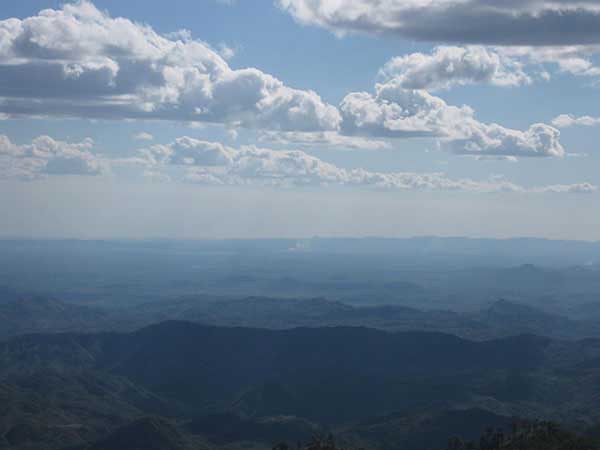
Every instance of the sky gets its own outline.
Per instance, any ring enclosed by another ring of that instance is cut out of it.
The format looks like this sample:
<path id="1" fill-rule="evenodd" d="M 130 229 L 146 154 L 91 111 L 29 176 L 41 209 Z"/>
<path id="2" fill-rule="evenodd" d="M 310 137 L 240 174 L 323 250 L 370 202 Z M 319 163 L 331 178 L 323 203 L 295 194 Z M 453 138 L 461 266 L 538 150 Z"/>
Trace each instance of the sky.
<path id="1" fill-rule="evenodd" d="M 0 238 L 164 238 L 181 239 L 336 236 L 406 236 L 425 235 L 487 237 L 533 236 L 560 239 L 600 240 L 600 153 L 595 146 L 600 137 L 600 0 L 505 0 L 246 0 L 96 1 L 6 0 L 0 15 Z"/>

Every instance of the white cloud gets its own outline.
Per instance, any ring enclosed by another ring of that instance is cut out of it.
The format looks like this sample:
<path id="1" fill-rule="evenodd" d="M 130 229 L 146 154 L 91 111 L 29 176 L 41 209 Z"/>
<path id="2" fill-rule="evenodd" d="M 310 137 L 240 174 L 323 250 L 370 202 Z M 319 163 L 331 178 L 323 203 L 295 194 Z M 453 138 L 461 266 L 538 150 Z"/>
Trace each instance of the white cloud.
<path id="1" fill-rule="evenodd" d="M 14 144 L 8 137 L 0 135 L 0 178 L 15 178 L 23 180 L 32 180 L 51 175 L 98 175 L 110 172 L 112 166 L 133 169 L 146 180 L 161 183 L 175 181 L 183 181 L 202 184 L 289 187 L 345 187 L 398 190 L 452 190 L 484 193 L 488 192 L 547 193 L 587 193 L 596 192 L 598 188 L 590 183 L 560 184 L 543 186 L 525 187 L 496 176 L 480 181 L 464 178 L 452 178 L 440 172 L 384 172 L 342 168 L 301 151 L 279 151 L 253 146 L 229 147 L 217 142 L 209 142 L 187 137 L 182 137 L 167 145 L 155 145 L 138 151 L 136 156 L 109 158 L 92 153 L 94 143 L 90 138 L 78 143 L 69 143 L 42 136 L 25 145 Z"/>
<path id="2" fill-rule="evenodd" d="M 559 140 L 560 133 L 557 129 L 545 124 L 534 124 L 527 131 L 511 130 L 496 124 L 484 124 L 473 121 L 468 134 L 463 138 L 448 139 L 442 142 L 442 147 L 456 154 L 467 155 L 479 157 L 497 157 L 509 159 L 519 157 L 565 157 L 565 152 Z"/>
<path id="3" fill-rule="evenodd" d="M 132 137 L 136 140 L 143 141 L 150 141 L 154 140 L 154 136 L 152 134 L 145 132 L 140 132 L 136 134 Z"/>
<path id="4" fill-rule="evenodd" d="M 562 157 L 566 154 L 559 140 L 560 132 L 551 126 L 543 124 L 535 124 L 525 131 L 509 129 L 496 124 L 484 124 L 475 119 L 473 110 L 466 106 L 458 107 L 449 105 L 442 99 L 424 90 L 404 89 L 402 79 L 393 78 L 388 81 L 376 85 L 374 94 L 364 92 L 352 93 L 345 97 L 340 107 L 343 118 L 343 130 L 346 134 L 376 137 L 398 138 L 413 137 L 432 137 L 439 138 L 443 148 L 457 154 L 484 157 L 514 158 L 519 157 Z"/>
<path id="5" fill-rule="evenodd" d="M 571 184 L 566 185 L 564 184 L 552 185 L 541 187 L 535 188 L 531 191 L 542 193 L 591 193 L 598 192 L 599 188 L 591 183 L 578 183 L 576 184 Z"/>
<path id="6" fill-rule="evenodd" d="M 295 132 L 262 132 L 259 138 L 260 141 L 289 146 L 311 147 L 316 146 L 329 147 L 339 149 L 366 150 L 378 150 L 387 149 L 391 147 L 389 143 L 384 141 L 356 136 L 347 136 L 334 132 L 299 133 Z"/>
<path id="7" fill-rule="evenodd" d="M 572 115 L 566 114 L 561 114 L 552 120 L 553 125 L 559 128 L 565 128 L 575 126 L 587 126 L 591 127 L 596 126 L 600 126 L 600 117 L 585 116 L 577 117 Z"/>
<path id="8" fill-rule="evenodd" d="M 572 1 L 542 0 L 499 1 L 481 0 L 381 0 L 375 2 L 371 0 L 276 0 L 277 4 L 292 15 L 297 21 L 303 24 L 319 26 L 340 34 L 351 32 L 396 35 L 401 37 L 424 41 L 505 45 L 566 45 L 600 43 L 600 3 L 596 0 L 576 0 Z"/>
<path id="9" fill-rule="evenodd" d="M 374 94 L 362 92 L 346 95 L 339 109 L 324 102 L 315 92 L 293 89 L 271 76 L 254 68 L 235 70 L 207 44 L 193 39 L 187 30 L 164 37 L 148 26 L 137 24 L 125 18 L 112 18 L 85 0 L 54 10 L 44 10 L 32 18 L 0 20 L 0 113 L 18 115 L 71 116 L 99 118 L 148 118 L 178 120 L 194 123 L 215 122 L 233 130 L 244 127 L 288 133 L 279 138 L 300 145 L 318 144 L 351 148 L 382 148 L 385 144 L 368 138 L 436 137 L 446 140 L 457 140 L 451 148 L 458 153 L 472 153 L 476 147 L 482 155 L 489 151 L 509 156 L 512 148 L 518 156 L 560 156 L 561 149 L 556 139 L 548 139 L 549 133 L 536 126 L 522 132 L 479 123 L 468 106 L 453 106 L 426 91 L 406 88 L 420 85 L 432 88 L 441 88 L 483 80 L 495 84 L 521 84 L 527 80 L 518 63 L 505 55 L 478 47 L 441 47 L 431 55 L 413 55 L 393 60 L 382 70 L 384 81 L 376 86 Z M 357 0 L 343 14 L 364 13 L 364 2 Z M 418 9 L 424 0 L 388 4 L 401 9 L 409 3 Z M 465 143 L 465 150 L 459 151 L 459 142 Z"/>
<path id="10" fill-rule="evenodd" d="M 227 131 L 227 136 L 232 140 L 237 140 L 239 136 L 239 132 L 237 129 L 233 128 L 228 128 Z"/>
<path id="11" fill-rule="evenodd" d="M 600 46 L 596 45 L 572 45 L 568 46 L 521 46 L 499 47 L 495 48 L 495 51 L 504 56 L 514 60 L 519 60 L 522 64 L 543 66 L 544 65 L 551 65 L 557 69 L 559 73 L 564 73 L 576 76 L 591 77 L 596 77 L 600 76 L 600 68 L 595 66 L 592 61 L 592 56 L 600 51 Z M 542 69 L 539 74 L 542 79 L 549 79 L 550 75 L 546 70 Z"/>
<path id="12" fill-rule="evenodd" d="M 379 71 L 379 80 L 385 82 L 396 78 L 405 89 L 425 89 L 430 91 L 475 84 L 487 84 L 503 87 L 511 87 L 527 85 L 537 81 L 548 81 L 553 77 L 550 72 L 575 76 L 592 78 L 592 85 L 599 84 L 597 80 L 600 76 L 600 68 L 594 64 L 593 57 L 600 52 L 600 45 L 548 46 L 501 46 L 489 47 L 472 45 L 467 47 L 447 46 L 436 46 L 430 54 L 414 53 L 393 58 Z"/>
<path id="13" fill-rule="evenodd" d="M 149 155 L 155 163 L 170 164 L 188 166 L 227 166 L 232 163 L 234 151 L 220 143 L 197 140 L 189 137 L 183 137 L 176 139 L 171 145 L 156 145 L 151 147 L 150 151 L 142 150 L 144 155 Z"/>
<path id="14" fill-rule="evenodd" d="M 290 88 L 274 77 L 254 68 L 232 70 L 221 56 L 204 42 L 191 39 L 190 33 L 162 36 L 146 25 L 141 25 L 124 18 L 113 18 L 97 9 L 92 3 L 84 0 L 54 10 L 43 10 L 38 15 L 21 20 L 11 19 L 0 21 L 0 77 L 3 81 L 0 90 L 0 112 L 11 114 L 110 118 L 150 118 L 235 124 L 243 127 L 298 131 L 337 130 L 340 119 L 337 109 L 327 104 L 314 92 Z"/>
<path id="15" fill-rule="evenodd" d="M 236 50 L 233 48 L 224 43 L 220 43 L 219 46 L 219 53 L 225 60 L 229 60 L 233 58 L 236 54 Z"/>
<path id="16" fill-rule="evenodd" d="M 0 178 L 15 178 L 27 180 L 39 178 L 48 175 L 99 175 L 108 171 L 108 164 L 92 153 L 93 142 L 90 138 L 78 143 L 71 143 L 55 140 L 47 136 L 40 136 L 27 145 L 15 145 L 6 135 L 0 135 Z"/>
<path id="17" fill-rule="evenodd" d="M 447 84 L 469 84 L 472 76 L 485 78 L 495 66 L 494 58 L 498 57 L 506 65 L 504 73 L 498 73 L 487 81 L 494 84 L 515 85 L 527 83 L 531 77 L 521 72 L 520 64 L 552 64 L 561 72 L 579 76 L 600 77 L 600 68 L 594 65 L 591 56 L 600 52 L 600 2 L 593 0 L 560 1 L 550 0 L 495 1 L 487 0 L 383 0 L 375 2 L 371 0 L 275 0 L 276 4 L 289 13 L 301 24 L 319 26 L 340 35 L 348 33 L 362 33 L 393 36 L 429 42 L 496 46 L 485 50 L 492 60 L 473 57 L 472 61 L 458 61 L 458 66 L 452 66 L 452 72 L 468 72 L 463 76 L 456 76 L 449 80 L 437 70 L 444 67 L 444 61 L 429 55 L 414 54 L 402 62 L 407 72 L 406 88 L 440 88 Z M 541 68 L 537 75 L 542 79 L 548 78 L 549 72 Z M 429 84 L 419 80 L 418 75 L 424 75 Z M 424 65 L 428 66 L 424 74 L 419 70 Z M 472 66 L 478 59 L 485 64 Z"/>
<path id="18" fill-rule="evenodd" d="M 460 129 L 467 120 L 471 120 L 473 113 L 472 109 L 465 106 L 461 107 L 451 106 L 441 99 L 423 90 L 404 89 L 400 81 L 394 79 L 384 83 L 378 83 L 375 87 L 375 93 L 357 92 L 348 94 L 342 101 L 340 108 L 343 119 L 343 131 L 350 135 L 362 135 L 374 137 L 443 137 L 453 135 Z"/>
<path id="19" fill-rule="evenodd" d="M 384 82 L 395 78 L 404 89 L 446 89 L 456 85 L 464 85 L 480 83 L 485 83 L 500 86 L 517 86 L 531 83 L 531 79 L 523 70 L 522 65 L 518 62 L 494 51 L 481 46 L 458 47 L 452 46 L 442 46 L 434 49 L 431 54 L 416 53 L 394 58 L 387 63 L 380 71 L 380 77 Z"/>
<path id="20" fill-rule="evenodd" d="M 186 169 L 185 181 L 202 184 L 225 185 L 262 185 L 283 187 L 302 186 L 345 186 L 363 188 L 408 190 L 412 189 L 431 190 L 454 190 L 474 192 L 497 192 L 501 191 L 533 193 L 595 192 L 596 186 L 586 183 L 572 185 L 556 185 L 527 188 L 496 177 L 483 181 L 450 178 L 443 173 L 385 172 L 378 172 L 361 169 L 344 169 L 301 151 L 280 151 L 252 146 L 243 146 L 237 149 L 217 143 L 198 140 L 187 137 L 183 137 L 168 145 L 154 146 L 142 152 L 153 167 L 179 166 Z"/>

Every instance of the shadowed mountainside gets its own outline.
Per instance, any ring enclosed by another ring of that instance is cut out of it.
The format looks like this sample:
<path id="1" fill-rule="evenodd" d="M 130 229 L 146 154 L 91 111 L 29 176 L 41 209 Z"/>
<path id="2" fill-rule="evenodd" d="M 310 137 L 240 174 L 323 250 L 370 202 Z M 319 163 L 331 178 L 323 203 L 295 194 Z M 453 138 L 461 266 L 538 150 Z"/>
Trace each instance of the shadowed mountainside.
<path id="1" fill-rule="evenodd" d="M 511 416 L 555 418 L 580 423 L 599 423 L 600 399 L 596 396 L 600 342 L 595 340 L 564 342 L 527 335 L 481 342 L 466 340 L 442 333 L 420 332 L 388 332 L 364 328 L 303 328 L 287 330 L 212 327 L 186 322 L 170 321 L 128 333 L 26 335 L 0 343 L 0 397 L 10 408 L 0 411 L 0 445 L 10 449 L 50 450 L 90 445 L 144 415 L 168 416 L 174 421 L 178 432 L 217 447 L 248 441 L 271 445 L 282 437 L 303 439 L 309 433 L 331 429 L 348 442 L 386 450 L 402 446 L 408 450 L 421 450 L 423 444 L 439 444 L 452 429 L 473 437 L 484 422 L 473 419 L 476 415 L 496 425 Z M 127 428 L 119 437 L 119 442 L 127 442 Z"/>

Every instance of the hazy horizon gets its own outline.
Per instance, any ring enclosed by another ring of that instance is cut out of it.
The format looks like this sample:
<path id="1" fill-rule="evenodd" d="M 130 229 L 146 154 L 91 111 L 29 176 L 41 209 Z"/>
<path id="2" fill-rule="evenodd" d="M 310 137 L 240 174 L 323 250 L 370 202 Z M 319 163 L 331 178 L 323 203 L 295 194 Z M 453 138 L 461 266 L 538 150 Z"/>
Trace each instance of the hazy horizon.
<path id="1" fill-rule="evenodd" d="M 573 240 L 600 240 L 600 211 L 596 206 L 596 196 L 571 194 L 561 198 L 517 198 L 505 193 L 469 194 L 453 193 L 451 201 L 435 192 L 366 192 L 358 190 L 280 190 L 269 188 L 206 187 L 199 190 L 196 186 L 176 185 L 170 186 L 116 182 L 84 182 L 76 180 L 46 180 L 31 182 L 1 183 L 0 209 L 7 213 L 0 216 L 0 236 L 5 237 L 109 239 L 119 238 L 130 239 L 162 238 L 179 239 L 260 238 L 279 237 L 288 238 L 364 236 L 408 237 L 417 235 L 483 237 L 495 238 L 526 237 Z"/>

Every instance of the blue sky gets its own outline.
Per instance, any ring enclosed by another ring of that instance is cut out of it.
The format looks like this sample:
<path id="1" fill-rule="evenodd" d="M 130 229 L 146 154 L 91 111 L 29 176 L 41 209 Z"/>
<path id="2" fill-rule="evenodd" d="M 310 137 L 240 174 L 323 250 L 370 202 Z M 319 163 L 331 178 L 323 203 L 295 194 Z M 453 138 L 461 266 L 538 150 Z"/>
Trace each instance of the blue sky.
<path id="1" fill-rule="evenodd" d="M 533 236 L 576 239 L 600 239 L 598 202 L 600 117 L 598 105 L 600 36 L 600 2 L 557 2 L 526 0 L 519 5 L 525 25 L 516 22 L 511 10 L 490 12 L 485 0 L 341 0 L 173 1 L 168 2 L 103 0 L 76 2 L 23 0 L 6 2 L 0 13 L 0 204 L 0 236 L 55 237 L 201 238 L 336 235 L 399 235 Z M 552 15 L 562 15 L 559 25 Z"/>

